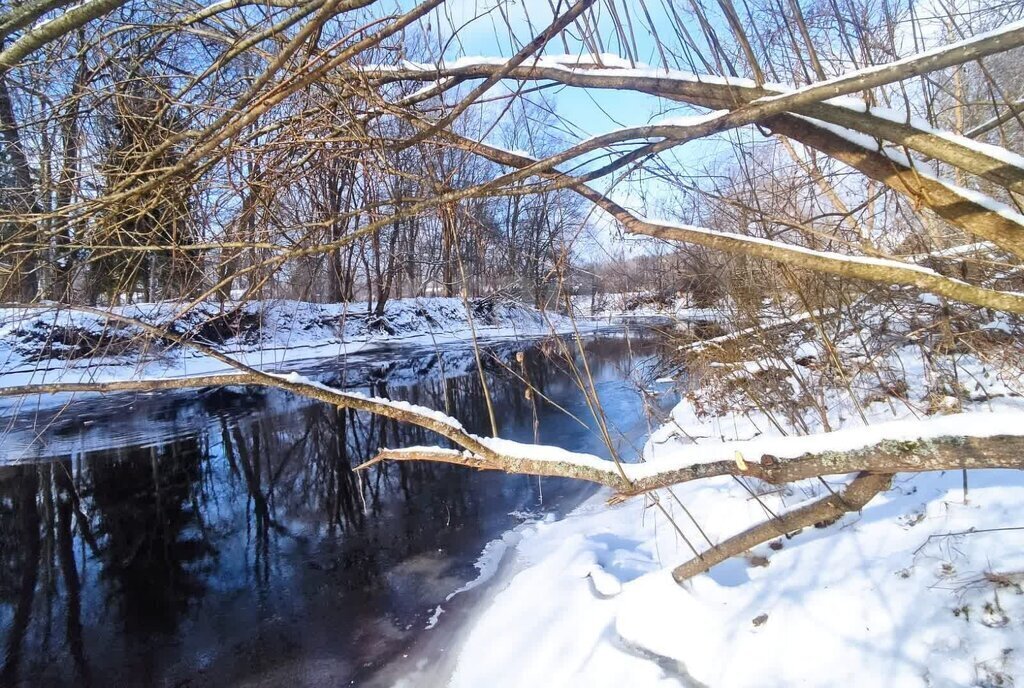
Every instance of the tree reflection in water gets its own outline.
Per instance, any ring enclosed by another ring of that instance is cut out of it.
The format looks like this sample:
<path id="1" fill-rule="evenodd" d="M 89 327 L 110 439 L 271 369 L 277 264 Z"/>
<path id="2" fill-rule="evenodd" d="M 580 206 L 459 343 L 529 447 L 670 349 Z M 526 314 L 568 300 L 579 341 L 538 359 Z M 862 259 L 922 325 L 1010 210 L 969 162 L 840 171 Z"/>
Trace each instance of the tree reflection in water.
<path id="1" fill-rule="evenodd" d="M 427 431 L 363 413 L 316 404 L 275 391 L 226 389 L 193 396 L 167 395 L 139 404 L 129 420 L 117 405 L 86 430 L 70 416 L 51 419 L 36 442 L 59 449 L 76 436 L 80 450 L 28 464 L 0 466 L 0 639 L 4 646 L 1 685 L 80 684 L 122 685 L 229 684 L 321 657 L 316 670 L 324 680 L 346 680 L 394 655 L 421 628 L 431 606 L 474 575 L 473 561 L 485 543 L 519 522 L 510 512 L 565 509 L 584 495 L 587 488 L 572 483 L 467 471 L 457 467 L 423 463 L 384 464 L 359 475 L 350 470 L 382 447 L 433 444 L 441 440 Z M 563 361 L 542 346 L 531 347 L 520 364 L 510 344 L 484 357 L 486 376 L 503 436 L 524 441 L 538 439 L 574 449 L 600 451 L 596 435 L 535 396 L 527 398 L 521 378 L 526 376 L 538 390 L 585 419 L 586 405 Z M 465 349 L 345 369 L 343 375 L 325 368 L 319 378 L 366 392 L 446 410 L 474 433 L 490 433 L 480 380 Z M 652 344 L 599 337 L 588 344 L 589 361 L 603 400 L 634 433 L 645 425 L 641 397 L 624 381 L 623 363 L 650 355 Z M 117 427 L 142 420 L 158 439 L 121 441 Z"/>

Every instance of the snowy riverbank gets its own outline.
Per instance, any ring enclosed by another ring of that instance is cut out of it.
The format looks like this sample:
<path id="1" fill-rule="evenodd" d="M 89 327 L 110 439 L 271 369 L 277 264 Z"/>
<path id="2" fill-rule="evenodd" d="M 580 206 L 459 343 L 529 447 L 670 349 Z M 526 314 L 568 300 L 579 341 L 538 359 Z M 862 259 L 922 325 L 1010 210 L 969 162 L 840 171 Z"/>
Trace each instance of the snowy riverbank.
<path id="1" fill-rule="evenodd" d="M 1024 493 L 1024 479 L 1019 472 L 972 472 L 969 500 L 964 504 L 959 473 L 900 476 L 891 490 L 871 503 L 862 513 L 826 530 L 812 529 L 724 563 L 682 588 L 673 582 L 669 568 L 693 555 L 665 519 L 638 499 L 609 509 L 605 490 L 562 521 L 524 526 L 521 540 L 507 558 L 518 571 L 478 614 L 464 638 L 451 686 L 587 685 L 592 687 L 631 685 L 789 686 L 794 685 L 987 686 L 1010 685 L 1007 678 L 1021 675 L 1021 632 L 1024 615 L 1024 530 L 1000 530 L 1013 523 Z M 762 509 L 736 482 L 722 478 L 676 488 L 676 496 L 702 523 L 709 538 L 716 541 L 765 517 Z M 761 496 L 770 509 L 791 508 L 808 499 L 808 493 Z M 689 534 L 679 504 L 663 503 Z"/>
<path id="2" fill-rule="evenodd" d="M 471 299 L 468 310 L 461 299 L 454 298 L 392 299 L 380 315 L 369 310 L 366 303 L 324 304 L 295 301 L 270 301 L 220 304 L 204 303 L 179 316 L 182 304 L 175 302 L 146 303 L 112 308 L 109 315 L 66 308 L 0 309 L 0 387 L 59 382 L 102 382 L 140 378 L 192 376 L 226 370 L 225 363 L 176 341 L 182 339 L 199 342 L 250 366 L 273 371 L 294 362 L 347 356 L 398 343 L 431 345 L 480 338 L 504 338 L 573 332 L 574 322 L 568 317 L 501 300 Z M 168 335 L 163 338 L 119 318 L 138 320 Z M 582 321 L 575 324 L 592 330 L 593 325 Z"/>
<path id="3" fill-rule="evenodd" d="M 830 686 L 835 685 L 947 686 L 1009 686 L 1024 676 L 1024 525 L 1017 506 L 1024 500 L 1024 475 L 1011 469 L 968 472 L 966 489 L 961 471 L 896 475 L 892 488 L 838 522 L 777 539 L 729 560 L 679 586 L 671 577 L 672 568 L 773 514 L 790 511 L 839 489 L 849 480 L 840 475 L 781 487 L 723 477 L 677 485 L 654 500 L 640 497 L 610 508 L 606 489 L 563 520 L 524 525 L 506 555 L 493 597 L 478 607 L 464 634 L 451 675 L 451 686 L 588 685 Z M 850 375 L 841 387 L 825 377 L 825 347 L 803 336 L 799 327 L 784 336 L 783 356 L 729 362 L 706 361 L 700 375 L 715 375 L 713 382 L 688 393 L 644 447 L 645 465 L 627 467 L 635 474 L 715 460 L 756 460 L 765 453 L 784 458 L 807 452 L 845 451 L 886 439 L 905 440 L 941 436 L 1021 435 L 1024 422 L 1021 370 L 970 352 L 943 356 L 911 339 L 882 353 L 865 351 L 856 329 L 835 339 L 831 350 Z M 741 385 L 767 386 L 777 399 L 790 401 L 788 423 L 742 402 Z M 798 392 L 815 389 L 814 404 L 800 405 Z M 1003 332 L 996 322 L 982 332 Z"/>
<path id="4" fill-rule="evenodd" d="M 612 322 L 637 319 L 670 319 L 675 322 L 706 322 L 711 323 L 722 322 L 725 318 L 721 308 L 705 308 L 692 305 L 689 299 L 673 296 L 666 296 L 645 292 L 591 294 L 571 297 L 574 311 L 582 318 L 592 318 Z"/>
<path id="5" fill-rule="evenodd" d="M 971 471 L 966 496 L 960 471 L 897 476 L 892 488 L 863 509 L 824 529 L 810 528 L 727 561 L 680 587 L 672 580 L 671 568 L 693 557 L 690 543 L 701 550 L 765 519 L 767 509 L 780 514 L 825 495 L 822 483 L 802 482 L 786 490 L 760 490 L 756 500 L 744 485 L 724 477 L 681 485 L 661 496 L 660 508 L 643 498 L 608 507 L 609 490 L 603 490 L 563 520 L 524 525 L 503 559 L 506 570 L 489 601 L 481 603 L 464 631 L 451 676 L 450 686 L 585 685 L 595 687 L 683 685 L 733 686 L 850 685 L 931 686 L 1006 686 L 1024 673 L 1024 593 L 1024 522 L 1019 521 L 1019 505 L 1024 499 L 1024 476 L 1018 471 Z M 997 409 L 993 415 L 1021 420 L 1019 410 Z M 494 575 L 485 564 L 481 574 Z"/>

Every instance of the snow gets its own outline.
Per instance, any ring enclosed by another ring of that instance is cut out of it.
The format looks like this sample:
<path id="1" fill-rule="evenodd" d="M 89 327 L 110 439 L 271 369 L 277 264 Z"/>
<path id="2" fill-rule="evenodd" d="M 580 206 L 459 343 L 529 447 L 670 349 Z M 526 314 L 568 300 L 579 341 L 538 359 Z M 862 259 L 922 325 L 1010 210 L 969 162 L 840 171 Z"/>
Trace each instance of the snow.
<path id="1" fill-rule="evenodd" d="M 582 65 L 600 65 L 606 68 L 615 69 L 631 69 L 634 65 L 629 60 L 612 53 L 602 53 L 595 55 L 588 52 L 584 53 L 571 55 L 546 55 L 541 58 L 543 62 L 549 62 L 563 65 L 576 67 Z"/>
<path id="2" fill-rule="evenodd" d="M 977 411 L 919 419 L 915 418 L 876 423 L 866 426 L 854 426 L 831 432 L 820 432 L 809 435 L 783 436 L 764 435 L 753 439 L 709 444 L 691 444 L 678 446 L 666 451 L 650 450 L 651 455 L 657 454 L 657 460 L 627 467 L 630 477 L 641 478 L 696 464 L 731 459 L 738 454 L 747 458 L 771 455 L 781 459 L 794 458 L 806 453 L 843 452 L 856 450 L 886 441 L 909 441 L 934 439 L 944 437 L 984 437 L 1024 435 L 1024 407 L 989 411 Z M 661 432 L 654 435 L 655 443 L 675 428 L 666 425 Z"/>
<path id="3" fill-rule="evenodd" d="M 916 164 L 904 153 L 897 150 L 879 146 L 877 140 L 870 136 L 853 131 L 847 128 L 800 115 L 794 115 L 813 125 L 819 127 L 839 136 L 845 140 L 870 151 L 880 153 L 901 166 L 913 168 L 916 175 L 943 186 L 963 198 L 999 215 L 1009 221 L 1024 227 L 1024 216 L 1008 205 L 978 191 L 945 181 L 928 172 L 923 166 Z M 1014 159 L 1024 170 L 1024 158 L 1007 152 L 1006 160 Z M 975 149 L 981 152 L 987 152 L 981 143 L 971 141 Z"/>
<path id="4" fill-rule="evenodd" d="M 592 66 L 589 61 L 584 63 L 582 57 L 572 56 L 567 60 L 564 56 L 544 57 L 523 62 L 523 67 L 543 69 L 587 76 L 607 76 L 611 71 L 616 77 L 633 78 L 654 78 L 696 83 L 724 85 L 753 89 L 769 87 L 765 84 L 759 85 L 751 79 L 703 74 L 652 66 L 641 63 L 631 66 L 620 58 L 605 67 Z M 385 74 L 400 71 L 439 73 L 444 77 L 453 72 L 465 71 L 478 66 L 490 67 L 507 65 L 508 57 L 484 56 L 464 56 L 451 61 L 442 61 L 436 64 L 405 62 L 399 67 L 384 64 L 359 67 L 361 71 L 370 75 L 377 73 Z M 784 85 L 774 85 L 777 90 L 787 90 Z"/>
<path id="5" fill-rule="evenodd" d="M 716 322 L 723 318 L 722 312 L 716 308 L 704 308 L 691 306 L 688 299 L 684 297 L 672 297 L 666 298 L 650 292 L 619 292 L 590 295 L 574 295 L 571 300 L 574 311 L 582 318 L 598 318 L 610 321 L 639 318 L 671 318 L 676 321 L 687 322 L 695 321 Z"/>
<path id="6" fill-rule="evenodd" d="M 978 243 L 965 244 L 923 253 L 905 256 L 903 259 L 914 262 L 920 262 L 932 259 L 943 258 L 953 258 L 967 255 L 990 254 L 994 251 L 998 251 L 997 247 L 990 242 L 976 242 Z"/>
<path id="7" fill-rule="evenodd" d="M 652 124 L 655 126 L 692 127 L 702 125 L 723 118 L 729 114 L 729 110 L 714 110 L 707 113 L 697 115 L 675 116 L 659 119 Z"/>
<path id="8" fill-rule="evenodd" d="M 647 224 L 679 229 L 692 233 L 726 238 L 747 243 L 779 249 L 787 252 L 829 259 L 836 261 L 886 268 L 892 268 L 934 276 L 940 275 L 930 268 L 905 263 L 896 260 L 866 256 L 847 255 L 811 249 L 784 242 L 730 232 L 724 232 L 688 224 L 659 219 L 650 219 L 637 214 L 639 220 Z M 1024 224 L 1024 216 L 1014 213 L 1022 224 Z M 956 282 L 961 281 L 946 277 L 945 279 Z M 1004 209 L 1009 212 L 1009 208 L 1003 204 Z M 975 196 L 984 196 L 973 191 Z M 997 203 L 988 199 L 993 204 Z"/>
<path id="9" fill-rule="evenodd" d="M 775 513 L 791 510 L 841 488 L 843 476 L 777 488 L 748 482 L 747 488 L 726 476 L 674 486 L 673 490 L 611 506 L 605 489 L 561 521 L 521 525 L 503 561 L 502 586 L 476 610 L 460 647 L 450 686 L 586 685 L 596 687 L 683 685 L 736 686 L 1006 686 L 1024 675 L 1024 527 L 1018 506 L 1024 498 L 1024 473 L 971 470 L 965 495 L 961 471 L 896 476 L 893 488 L 828 528 L 809 528 L 729 560 L 679 586 L 670 571 L 694 556 L 691 545 L 702 550 L 764 520 L 766 508 Z M 887 370 L 901 371 L 907 383 L 901 399 L 873 398 L 853 367 L 861 338 L 883 319 L 898 332 L 912 330 L 914 317 L 902 324 L 880 308 L 865 306 L 859 321 L 833 342 L 851 377 L 849 389 L 829 389 L 822 400 L 828 420 L 807 413 L 798 419 L 810 436 L 797 435 L 792 427 L 774 428 L 756 407 L 701 412 L 689 393 L 645 445 L 642 463 L 621 466 L 634 478 L 714 458 L 757 457 L 767 452 L 783 459 L 811 451 L 855 449 L 886 439 L 1024 434 L 1024 376 L 1014 367 L 1001 368 L 968 353 L 941 358 L 917 343 L 898 346 L 885 356 L 861 350 L 872 371 L 863 378 L 886 379 Z M 825 360 L 820 341 L 801 339 L 810 315 L 774 316 L 748 332 L 756 334 L 784 324 L 786 360 L 763 356 L 717 367 L 721 376 L 754 376 L 767 369 L 806 371 L 793 359 Z M 980 329 L 1016 333 L 1020 326 L 1009 316 L 999 316 Z M 933 399 L 942 376 L 962 381 L 945 399 Z M 517 446 L 500 445 L 516 455 L 533 453 Z M 589 465 L 590 458 L 560 457 Z"/>
<path id="10" fill-rule="evenodd" d="M 709 685 L 984 685 L 986 675 L 1020 671 L 1019 632 L 1024 611 L 1024 596 L 1011 588 L 1003 590 L 985 580 L 986 572 L 1021 571 L 1024 532 L 979 533 L 984 529 L 1018 523 L 1013 505 L 1024 494 L 1020 480 L 991 474 L 972 474 L 977 482 L 969 504 L 963 505 L 956 476 L 922 476 L 905 482 L 836 532 L 804 531 L 776 552 L 763 547 L 768 566 L 760 569 L 741 559 L 693 581 L 688 590 L 679 589 L 664 570 L 640 579 L 623 592 L 614 630 L 627 642 L 656 655 L 677 659 L 695 679 Z M 947 537 L 942 534 L 973 529 L 975 534 Z M 967 606 L 969 618 L 955 611 Z M 759 626 L 753 621 L 762 615 L 768 616 Z"/>
<path id="11" fill-rule="evenodd" d="M 691 555 L 664 518 L 653 517 L 641 499 L 610 509 L 602 492 L 561 522 L 532 524 L 515 550 L 520 563 L 510 581 L 477 616 L 460 651 L 450 686 L 585 685 L 595 687 L 682 685 L 746 686 L 839 685 L 933 686 L 991 685 L 997 675 L 1020 675 L 1024 597 L 1012 584 L 1002 589 L 985 578 L 996 572 L 1019 582 L 1024 565 L 1024 530 L 987 533 L 983 530 L 1023 524 L 1017 506 L 1024 497 L 1024 481 L 1018 473 L 972 472 L 969 503 L 963 504 L 959 474 L 932 474 L 900 479 L 895 489 L 828 531 L 809 529 L 782 543 L 781 549 L 757 548 L 767 567 L 752 558 L 730 560 L 683 587 L 674 584 L 668 569 Z M 764 518 L 760 507 L 733 481 L 717 480 L 677 487 L 676 494 L 715 541 Z M 794 505 L 793 496 L 762 495 L 772 509 Z M 677 521 L 693 538 L 698 536 L 677 511 Z"/>
<path id="12" fill-rule="evenodd" d="M 754 103 L 766 103 L 796 95 L 842 86 L 848 82 L 859 81 L 874 74 L 883 74 L 899 67 L 961 50 L 983 41 L 1024 30 L 1024 21 L 1015 21 L 990 31 L 977 34 L 959 41 L 937 45 L 931 48 L 894 61 L 851 70 L 834 77 L 813 83 L 807 86 L 775 96 L 769 96 L 759 99 Z M 856 90 L 862 90 L 861 86 Z"/>
<path id="13" fill-rule="evenodd" d="M 429 618 L 425 627 L 426 630 L 429 630 L 435 627 L 439 621 L 441 614 L 445 611 L 441 605 L 438 605 L 433 613 Z"/>
<path id="14" fill-rule="evenodd" d="M 499 301 L 475 314 L 468 313 L 461 298 L 391 299 L 380 317 L 373 314 L 365 303 L 325 304 L 283 300 L 255 302 L 204 303 L 182 316 L 179 302 L 143 303 L 110 308 L 115 315 L 134 319 L 181 336 L 192 336 L 245 365 L 265 370 L 276 370 L 305 361 L 352 356 L 398 343 L 434 345 L 471 339 L 470 318 L 482 339 L 505 339 L 574 331 L 573 321 L 556 313 L 542 313 L 526 306 Z M 0 308 L 0 387 L 60 382 L 104 382 L 133 379 L 181 377 L 227 371 L 225 363 L 196 350 L 144 337 L 142 329 L 93 314 L 54 306 L 39 308 Z M 215 330 L 204 338 L 202 329 L 231 311 L 236 312 L 226 333 Z M 50 395 L 53 403 L 62 403 L 59 395 Z M 579 321 L 577 325 L 585 329 L 593 324 Z"/>
<path id="15" fill-rule="evenodd" d="M 907 124 L 922 133 L 938 137 L 971 150 L 988 156 L 1006 165 L 1024 170 L 1024 157 L 1003 147 L 976 140 L 934 127 L 925 119 L 899 110 L 878 106 L 869 107 L 864 100 L 848 97 L 839 97 L 826 100 L 827 104 L 845 108 L 862 113 L 869 113 L 873 116 L 898 124 Z"/>
<path id="16" fill-rule="evenodd" d="M 451 686 L 585 685 L 594 687 L 632 685 L 826 686 L 836 684 L 914 686 L 1002 685 L 1021 674 L 1024 631 L 1024 522 L 1019 521 L 1019 505 L 1024 498 L 1024 475 L 1009 471 L 972 471 L 966 501 L 959 472 L 898 476 L 892 489 L 827 529 L 809 529 L 725 562 L 679 587 L 669 571 L 693 556 L 685 541 L 707 548 L 696 520 L 712 544 L 764 519 L 765 506 L 777 514 L 827 494 L 822 484 L 809 482 L 760 492 L 758 502 L 736 481 L 724 477 L 679 485 L 660 497 L 660 509 L 647 497 L 609 508 L 604 490 L 563 520 L 530 521 L 487 545 L 476 562 L 477 578 L 456 589 L 427 614 L 426 629 L 438 629 L 455 616 L 447 612 L 457 595 L 501 581 L 471 617 L 451 679 Z M 855 419 L 850 398 L 833 389 L 824 400 L 834 432 L 807 415 L 808 437 L 772 429 L 764 416 L 745 409 L 703 417 L 688 397 L 674 409 L 668 423 L 654 432 L 643 452 L 644 463 L 618 466 L 595 456 L 495 439 L 483 440 L 501 453 L 537 460 L 565 461 L 637 478 L 703 461 L 772 454 L 783 459 L 811 451 L 856 449 L 884 439 L 1024 434 L 1024 403 L 1020 375 L 966 355 L 956 359 L 967 397 L 961 412 L 925 415 L 914 408 L 928 393 L 923 356 L 910 344 L 896 349 L 891 364 L 905 372 L 908 403 L 895 409 L 886 400 L 861 403 L 869 425 Z M 796 358 L 824 358 L 817 342 L 794 338 L 784 361 L 761 355 L 715 367 L 725 379 L 794 368 Z M 776 325 L 806 326 L 809 314 L 777 315 L 741 332 L 762 332 Z M 428 414 L 442 422 L 455 422 L 436 411 L 358 394 L 359 398 Z M 1019 329 L 1008 315 L 982 325 L 982 329 L 1014 333 Z M 290 371 L 279 376 L 295 384 L 320 385 L 305 375 Z M 857 327 L 869 328 L 886 314 L 868 309 Z M 851 335 L 834 343 L 845 356 L 856 348 Z M 80 314 L 49 314 L 61 322 L 83 324 Z M 173 312 L 173 303 L 145 306 L 153 314 Z M 836 490 L 843 478 L 829 479 Z"/>
<path id="17" fill-rule="evenodd" d="M 476 588 L 486 583 L 494 577 L 498 572 L 501 561 L 511 544 L 519 540 L 507 532 L 502 538 L 494 540 L 487 544 L 474 565 L 479 572 L 476 578 L 469 581 L 445 597 L 446 603 L 458 595 Z"/>
<path id="18" fill-rule="evenodd" d="M 617 472 L 615 463 L 598 457 L 594 455 L 574 452 L 557 447 L 522 443 L 500 438 L 478 438 L 491 449 L 505 456 L 536 461 L 566 463 L 612 474 Z"/>

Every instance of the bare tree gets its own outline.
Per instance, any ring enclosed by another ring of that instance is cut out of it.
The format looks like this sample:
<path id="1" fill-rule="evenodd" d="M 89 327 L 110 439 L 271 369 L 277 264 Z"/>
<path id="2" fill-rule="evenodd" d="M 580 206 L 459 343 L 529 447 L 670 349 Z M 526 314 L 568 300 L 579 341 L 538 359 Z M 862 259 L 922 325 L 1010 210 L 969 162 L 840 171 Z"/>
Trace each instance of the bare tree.
<path id="1" fill-rule="evenodd" d="M 182 317 L 212 298 L 227 303 L 232 295 L 369 300 L 379 316 L 395 294 L 479 295 L 515 283 L 539 305 L 562 304 L 577 237 L 593 212 L 629 233 L 674 247 L 640 265 L 658 292 L 688 288 L 708 303 L 728 295 L 738 312 L 758 312 L 767 294 L 801 304 L 819 318 L 819 337 L 829 339 L 825 313 L 850 318 L 850 293 L 885 304 L 893 287 L 1008 314 L 1024 314 L 1018 271 L 1024 251 L 1021 79 L 1015 70 L 1024 42 L 1021 6 L 987 3 L 962 22 L 947 17 L 939 40 L 918 46 L 922 18 L 857 2 L 861 30 L 854 36 L 836 4 L 816 8 L 810 17 L 798 2 L 667 6 L 659 22 L 642 12 L 657 67 L 639 66 L 638 29 L 617 19 L 626 0 L 554 2 L 548 23 L 511 40 L 503 58 L 451 55 L 458 27 L 436 34 L 442 0 L 391 10 L 365 0 L 231 0 L 196 9 L 184 3 L 91 0 L 62 12 L 67 2 L 25 2 L 0 20 L 0 134 L 3 143 L 0 268 L 4 298 L 35 309 L 46 295 L 81 311 L 97 300 L 174 297 Z M 70 391 L 150 390 L 232 384 L 265 385 L 426 427 L 459 448 L 384 450 L 377 460 L 429 460 L 497 470 L 588 479 L 630 496 L 713 475 L 746 476 L 773 483 L 857 472 L 846 490 L 737 537 L 676 572 L 680 580 L 763 539 L 862 507 L 898 472 L 1022 466 L 1016 437 L 927 437 L 912 443 L 884 441 L 854 452 L 704 461 L 687 467 L 642 468 L 537 449 L 512 452 L 428 410 L 402 407 L 260 372 L 187 337 L 94 308 L 112 321 L 127 321 L 153 339 L 203 350 L 240 372 L 185 380 L 140 379 L 122 383 L 25 385 L 0 389 L 4 396 Z M 553 134 L 556 127 L 575 132 L 537 92 L 556 87 L 646 97 L 687 114 L 586 137 Z M 932 253 L 980 244 L 1000 254 L 999 266 L 952 268 Z M 683 146 L 702 139 L 727 149 L 720 170 L 690 170 Z M 655 180 L 664 196 L 658 217 L 639 211 L 619 189 Z M 40 87 L 39 75 L 53 71 L 52 85 Z"/>

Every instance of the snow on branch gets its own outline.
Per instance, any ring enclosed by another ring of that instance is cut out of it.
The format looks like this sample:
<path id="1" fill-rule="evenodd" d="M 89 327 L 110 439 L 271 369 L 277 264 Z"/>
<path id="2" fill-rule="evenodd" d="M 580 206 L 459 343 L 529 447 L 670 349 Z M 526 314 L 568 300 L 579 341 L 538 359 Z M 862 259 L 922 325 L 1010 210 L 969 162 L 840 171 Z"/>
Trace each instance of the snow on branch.
<path id="1" fill-rule="evenodd" d="M 775 95 L 763 97 L 752 102 L 753 106 L 771 103 L 784 105 L 781 111 L 794 109 L 799 106 L 861 91 L 939 70 L 1007 51 L 1024 45 L 1024 21 L 1017 21 L 991 31 L 980 34 L 952 43 L 935 47 L 895 61 L 850 71 L 833 78 L 813 83 L 804 87 Z"/>
<path id="2" fill-rule="evenodd" d="M 539 176 L 553 179 L 552 188 L 570 188 L 613 217 L 630 233 L 699 245 L 707 248 L 783 262 L 819 272 L 883 283 L 912 286 L 959 301 L 1016 313 L 1024 313 L 1024 295 L 980 287 L 942 275 L 928 268 L 892 260 L 819 251 L 766 239 L 638 216 L 582 181 L 538 163 L 537 159 L 466 138 L 452 132 L 442 132 L 445 138 L 464 149 L 504 165 L 531 171 Z M 1002 225 L 989 224 L 978 230 L 999 243 L 1012 243 Z M 894 162 L 888 158 L 883 158 L 887 176 L 893 174 Z M 952 188 L 944 184 L 937 184 L 937 192 L 945 191 L 948 199 Z M 963 210 L 954 205 L 946 205 L 946 209 L 954 211 Z M 422 126 L 416 119 L 408 118 L 415 126 Z M 994 213 L 994 217 L 1008 221 L 1002 214 Z M 861 148 L 866 155 L 871 152 Z"/>
<path id="3" fill-rule="evenodd" d="M 365 67 L 360 74 L 385 81 L 493 78 L 499 72 L 503 78 L 522 80 L 549 80 L 577 87 L 636 91 L 727 112 L 686 135 L 692 139 L 759 121 L 769 125 L 771 119 L 792 112 L 886 140 L 947 163 L 1009 189 L 1024 190 L 1024 159 L 1000 147 L 975 142 L 968 137 L 937 131 L 920 120 L 895 111 L 869 109 L 864 101 L 842 96 L 1000 52 L 1024 45 L 1024 22 L 1015 22 L 995 31 L 914 55 L 888 64 L 855 71 L 802 88 L 779 84 L 760 84 L 747 79 L 714 76 L 642 66 L 630 67 L 609 60 L 610 67 L 581 66 L 580 60 L 542 57 L 508 70 L 500 58 L 467 57 L 438 65 L 406 63 L 405 68 Z"/>
<path id="4" fill-rule="evenodd" d="M 992 468 L 1018 469 L 1024 467 L 1024 411 L 1002 411 L 989 413 L 966 413 L 926 419 L 910 419 L 805 436 L 769 438 L 687 446 L 673 449 L 645 463 L 623 464 L 553 447 L 521 444 L 493 438 L 477 438 L 488 448 L 486 453 L 429 447 L 381 450 L 378 456 L 357 468 L 364 468 L 385 461 L 435 461 L 479 469 L 540 476 L 582 479 L 614 489 L 619 499 L 686 482 L 724 475 L 753 477 L 775 485 L 808 478 L 865 471 L 875 473 L 918 472 L 959 469 Z"/>
<path id="5" fill-rule="evenodd" d="M 907 196 L 920 206 L 928 208 L 947 221 L 967 232 L 991 241 L 1011 253 L 1024 258 L 1024 216 L 1008 206 L 982 193 L 940 180 L 901 152 L 879 146 L 876 140 L 845 127 L 804 116 L 787 114 L 774 118 L 767 123 L 775 132 L 792 138 L 814 148 Z"/>
<path id="6" fill-rule="evenodd" d="M 125 4 L 128 0 L 89 0 L 64 11 L 59 15 L 33 27 L 24 33 L 8 47 L 0 49 L 0 76 L 5 74 L 27 56 L 53 40 L 68 34 L 92 20 L 105 14 Z"/>

